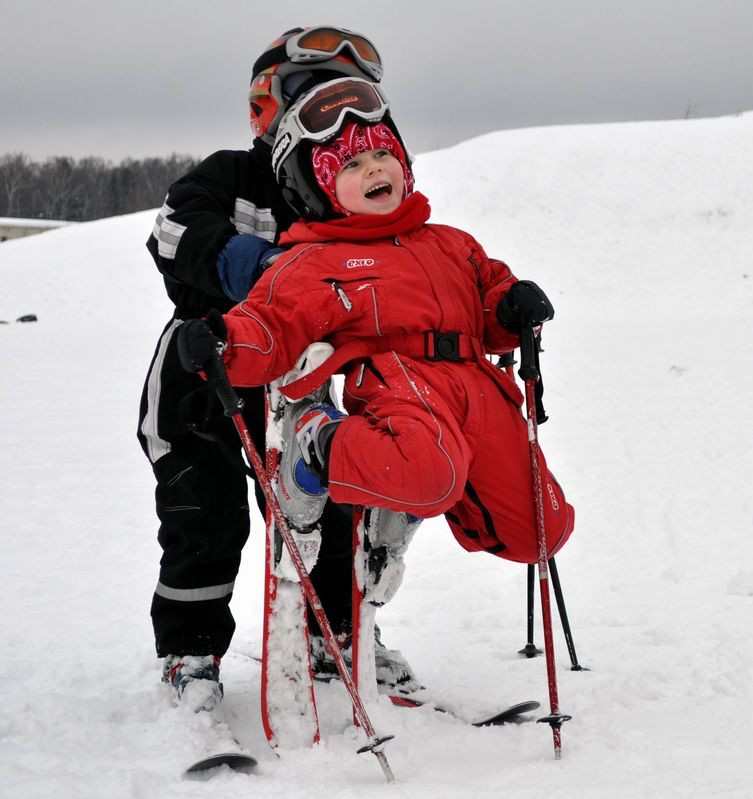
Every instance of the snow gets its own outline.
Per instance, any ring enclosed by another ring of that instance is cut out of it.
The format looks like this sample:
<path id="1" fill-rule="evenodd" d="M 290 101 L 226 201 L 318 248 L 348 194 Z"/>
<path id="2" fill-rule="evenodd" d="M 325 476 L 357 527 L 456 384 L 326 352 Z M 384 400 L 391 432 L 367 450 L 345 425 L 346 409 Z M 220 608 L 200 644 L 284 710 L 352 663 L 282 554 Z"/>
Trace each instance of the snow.
<path id="1" fill-rule="evenodd" d="M 259 699 L 263 548 L 262 526 L 256 514 L 233 601 L 239 628 L 223 665 L 226 713 L 243 744 L 261 760 L 256 776 L 219 771 L 208 784 L 181 775 L 202 737 L 202 721 L 171 706 L 152 647 L 148 610 L 159 562 L 151 471 L 134 438 L 142 380 L 170 307 L 144 245 L 157 211 L 72 226 L 0 245 L 0 346 L 4 385 L 0 395 L 2 596 L 0 794 L 17 799 L 44 797 L 324 797 L 667 797 L 750 796 L 753 774 L 749 717 L 753 703 L 753 563 L 751 559 L 753 385 L 753 113 L 714 119 L 546 128 L 493 133 L 417 159 L 417 185 L 432 199 L 434 221 L 464 226 L 517 273 L 546 287 L 557 311 L 544 333 L 545 404 L 551 420 L 539 431 L 542 447 L 576 509 L 576 532 L 557 560 L 579 658 L 592 671 L 572 672 L 559 628 L 556 640 L 561 709 L 575 718 L 562 729 L 563 760 L 553 760 L 551 733 L 543 724 L 478 730 L 427 709 L 410 711 L 377 703 L 368 708 L 379 730 L 397 735 L 386 751 L 398 783 L 389 789 L 374 758 L 354 753 L 365 739 L 350 726 L 350 710 L 341 685 L 318 688 L 323 743 L 275 758 L 266 744 L 259 719 Z M 525 568 L 459 549 L 439 519 L 422 525 L 409 549 L 404 587 L 377 616 L 387 645 L 401 649 L 422 679 L 454 709 L 470 717 L 531 697 L 546 705 L 545 661 L 518 658 L 525 639 Z M 38 314 L 38 323 L 12 322 L 26 312 Z"/>

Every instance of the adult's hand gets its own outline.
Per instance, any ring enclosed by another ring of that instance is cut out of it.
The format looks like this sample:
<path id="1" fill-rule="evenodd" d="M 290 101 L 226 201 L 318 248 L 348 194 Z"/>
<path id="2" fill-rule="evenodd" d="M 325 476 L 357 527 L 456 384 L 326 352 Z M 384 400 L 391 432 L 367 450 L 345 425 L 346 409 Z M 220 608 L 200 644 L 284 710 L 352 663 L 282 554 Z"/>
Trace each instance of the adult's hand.
<path id="1" fill-rule="evenodd" d="M 203 370 L 216 352 L 219 344 L 225 343 L 227 336 L 227 329 L 222 316 L 217 310 L 212 309 L 205 319 L 188 319 L 180 325 L 177 335 L 177 344 L 178 354 L 181 364 L 186 371 L 193 373 Z"/>

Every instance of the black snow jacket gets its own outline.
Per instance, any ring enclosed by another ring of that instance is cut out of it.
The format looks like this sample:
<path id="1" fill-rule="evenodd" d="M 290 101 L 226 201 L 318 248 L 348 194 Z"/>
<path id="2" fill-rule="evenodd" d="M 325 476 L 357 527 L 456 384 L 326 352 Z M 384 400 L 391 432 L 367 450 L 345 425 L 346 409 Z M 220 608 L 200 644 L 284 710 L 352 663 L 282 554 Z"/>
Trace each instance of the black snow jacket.
<path id="1" fill-rule="evenodd" d="M 224 312 L 237 303 L 225 293 L 217 265 L 218 256 L 233 237 L 240 233 L 251 234 L 269 242 L 269 246 L 277 245 L 280 236 L 297 217 L 283 199 L 271 168 L 269 146 L 257 139 L 250 151 L 221 150 L 208 157 L 195 169 L 170 186 L 165 202 L 159 213 L 147 246 L 164 278 L 167 294 L 175 306 L 174 318 L 185 319 L 204 316 L 212 306 Z"/>

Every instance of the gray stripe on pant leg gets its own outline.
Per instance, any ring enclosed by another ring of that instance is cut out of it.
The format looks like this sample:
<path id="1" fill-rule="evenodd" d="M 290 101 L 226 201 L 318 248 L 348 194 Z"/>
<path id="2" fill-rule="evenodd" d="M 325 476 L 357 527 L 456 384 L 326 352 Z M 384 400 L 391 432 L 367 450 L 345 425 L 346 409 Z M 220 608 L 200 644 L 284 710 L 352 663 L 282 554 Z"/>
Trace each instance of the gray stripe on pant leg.
<path id="1" fill-rule="evenodd" d="M 154 592 L 159 596 L 171 600 L 185 602 L 194 602 L 219 599 L 232 593 L 234 586 L 234 581 L 226 584 L 192 589 L 177 589 L 166 586 L 159 581 Z"/>
<path id="2" fill-rule="evenodd" d="M 161 377 L 168 346 L 172 337 L 182 320 L 175 319 L 164 333 L 160 341 L 157 353 L 147 381 L 147 410 L 141 426 L 141 432 L 145 437 L 150 460 L 153 464 L 172 449 L 169 442 L 161 438 L 158 433 L 158 414 L 161 396 Z"/>

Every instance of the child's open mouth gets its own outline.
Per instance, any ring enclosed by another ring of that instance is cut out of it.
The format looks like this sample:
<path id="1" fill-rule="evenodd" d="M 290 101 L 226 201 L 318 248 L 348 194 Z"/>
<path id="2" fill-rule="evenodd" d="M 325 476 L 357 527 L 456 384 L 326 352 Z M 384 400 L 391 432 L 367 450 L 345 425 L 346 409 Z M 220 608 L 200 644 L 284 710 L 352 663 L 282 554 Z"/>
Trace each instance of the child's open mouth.
<path id="1" fill-rule="evenodd" d="M 365 197 L 369 199 L 376 199 L 382 197 L 389 197 L 392 192 L 392 186 L 388 183 L 380 183 L 371 188 L 365 193 Z"/>

